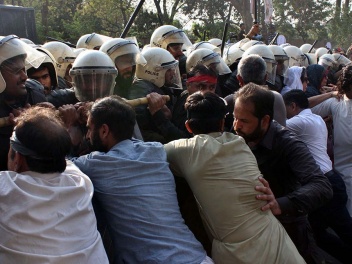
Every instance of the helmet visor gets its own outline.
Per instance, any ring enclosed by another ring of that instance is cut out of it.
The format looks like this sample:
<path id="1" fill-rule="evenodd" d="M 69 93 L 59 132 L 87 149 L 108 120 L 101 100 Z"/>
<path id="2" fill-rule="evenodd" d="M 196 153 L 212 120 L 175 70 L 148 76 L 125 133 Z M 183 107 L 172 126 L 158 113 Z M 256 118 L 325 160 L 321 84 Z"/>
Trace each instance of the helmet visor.
<path id="1" fill-rule="evenodd" d="M 275 62 L 271 61 L 266 61 L 267 69 L 267 81 L 271 83 L 271 84 L 275 84 L 276 72 L 277 64 L 275 60 Z"/>
<path id="2" fill-rule="evenodd" d="M 165 77 L 164 86 L 169 88 L 176 89 L 181 89 L 182 91 L 182 84 L 180 72 L 179 73 L 178 61 L 175 61 L 175 62 L 164 64 L 161 65 L 161 67 L 165 73 Z"/>
<path id="3" fill-rule="evenodd" d="M 173 43 L 181 43 L 183 44 L 182 49 L 185 50 L 186 50 L 193 45 L 185 33 L 181 30 L 173 30 L 166 33 L 162 36 L 163 41 L 166 43 L 166 46 Z"/>
<path id="4" fill-rule="evenodd" d="M 13 35 L 8 35 L 0 40 L 0 50 L 1 48 L 0 57 L 0 64 L 4 61 L 13 57 L 20 55 L 25 55 L 26 57 L 26 65 L 30 66 L 30 65 L 35 68 L 38 68 L 42 63 L 45 59 L 46 55 L 27 44 L 19 39 L 17 36 Z"/>
<path id="5" fill-rule="evenodd" d="M 89 101 L 95 101 L 96 99 L 105 97 L 113 94 L 114 84 L 115 86 L 115 80 L 117 72 L 113 74 L 109 72 L 103 71 L 99 72 L 98 70 L 93 73 L 89 73 L 87 72 L 80 74 L 71 75 L 73 80 L 75 93 L 78 100 L 82 102 Z"/>
<path id="6" fill-rule="evenodd" d="M 207 56 L 202 59 L 204 65 L 208 67 L 209 69 L 213 70 L 216 74 L 220 75 L 224 75 L 230 73 L 231 73 L 231 71 L 219 54 L 214 52 L 214 53 L 211 54 Z"/>

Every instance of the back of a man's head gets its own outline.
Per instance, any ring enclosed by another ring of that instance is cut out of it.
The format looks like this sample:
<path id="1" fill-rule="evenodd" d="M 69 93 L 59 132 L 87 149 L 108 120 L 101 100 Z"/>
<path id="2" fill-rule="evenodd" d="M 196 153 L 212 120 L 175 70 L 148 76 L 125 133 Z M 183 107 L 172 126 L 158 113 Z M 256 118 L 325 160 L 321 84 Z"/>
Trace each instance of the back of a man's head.
<path id="1" fill-rule="evenodd" d="M 13 159 L 16 151 L 25 157 L 28 166 L 31 171 L 43 173 L 63 172 L 66 167 L 66 156 L 69 152 L 71 147 L 71 140 L 69 134 L 54 110 L 49 108 L 37 107 L 32 107 L 21 114 L 19 118 L 13 134 L 10 140 L 12 151 L 10 159 Z"/>
<path id="2" fill-rule="evenodd" d="M 286 105 L 290 105 L 288 104 L 294 103 L 301 109 L 305 109 L 309 108 L 309 102 L 307 97 L 305 93 L 301 90 L 297 89 L 294 89 L 284 94 L 283 97 L 285 104 Z"/>
<path id="3" fill-rule="evenodd" d="M 213 93 L 209 92 L 203 94 L 200 92 L 196 92 L 188 97 L 185 104 L 185 108 L 187 112 L 188 125 L 192 130 L 194 134 L 205 134 L 213 132 L 221 132 L 223 128 L 221 122 L 225 117 L 228 111 L 225 104 L 224 100 L 217 95 Z"/>
<path id="4" fill-rule="evenodd" d="M 263 58 L 258 55 L 249 55 L 249 56 L 242 58 L 238 64 L 237 73 L 242 79 L 244 83 L 244 84 L 248 84 L 250 82 L 260 85 L 264 85 L 266 82 L 266 63 Z"/>
<path id="5" fill-rule="evenodd" d="M 270 115 L 270 122 L 273 118 L 274 102 L 275 98 L 273 93 L 265 87 L 258 85 L 254 83 L 248 83 L 235 93 L 234 100 L 236 105 L 236 100 L 240 100 L 241 102 L 248 103 L 252 103 L 254 106 L 254 111 L 253 115 L 257 117 L 258 119 L 262 119 L 265 115 Z"/>
<path id="6" fill-rule="evenodd" d="M 104 123 L 108 126 L 114 137 L 118 141 L 120 141 L 133 138 L 132 137 L 136 120 L 135 110 L 127 103 L 124 100 L 117 96 L 104 97 L 106 98 L 101 99 L 94 103 L 90 111 L 90 116 L 93 123 L 95 129 L 99 129 Z"/>

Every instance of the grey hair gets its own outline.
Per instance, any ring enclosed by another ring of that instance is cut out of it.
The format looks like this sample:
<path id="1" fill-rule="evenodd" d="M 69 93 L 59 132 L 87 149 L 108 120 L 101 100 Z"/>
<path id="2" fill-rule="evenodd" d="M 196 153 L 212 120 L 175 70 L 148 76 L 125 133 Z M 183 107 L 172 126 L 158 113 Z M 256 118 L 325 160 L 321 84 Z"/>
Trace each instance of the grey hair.
<path id="1" fill-rule="evenodd" d="M 243 80 L 245 84 L 252 82 L 258 85 L 262 85 L 265 84 L 266 80 L 266 63 L 262 57 L 256 54 L 253 54 L 241 59 L 238 65 L 238 74 Z"/>

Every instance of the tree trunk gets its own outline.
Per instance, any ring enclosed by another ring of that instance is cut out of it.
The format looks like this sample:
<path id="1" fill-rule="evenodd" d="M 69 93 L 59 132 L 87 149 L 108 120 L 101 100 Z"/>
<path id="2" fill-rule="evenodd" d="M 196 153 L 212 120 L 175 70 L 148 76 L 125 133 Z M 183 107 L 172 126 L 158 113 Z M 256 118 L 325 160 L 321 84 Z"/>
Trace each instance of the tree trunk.
<path id="1" fill-rule="evenodd" d="M 245 25 L 245 29 L 247 32 L 251 29 L 253 22 L 253 18 L 251 17 L 250 10 L 250 1 L 248 0 L 245 1 L 241 0 L 228 0 L 237 11 L 241 14 L 242 20 Z"/>
<path id="2" fill-rule="evenodd" d="M 349 11 L 349 3 L 350 1 L 349 0 L 345 0 L 344 7 L 344 11 L 347 12 Z M 342 1 L 340 0 L 339 0 L 340 2 Z"/>
<path id="3" fill-rule="evenodd" d="M 43 32 L 44 36 L 47 36 L 48 34 L 48 14 L 49 12 L 48 7 L 49 5 L 48 0 L 44 1 L 43 0 L 42 11 L 42 17 L 41 21 L 42 19 Z"/>
<path id="4" fill-rule="evenodd" d="M 341 14 L 341 0 L 336 0 L 335 11 L 335 19 L 339 19 Z"/>

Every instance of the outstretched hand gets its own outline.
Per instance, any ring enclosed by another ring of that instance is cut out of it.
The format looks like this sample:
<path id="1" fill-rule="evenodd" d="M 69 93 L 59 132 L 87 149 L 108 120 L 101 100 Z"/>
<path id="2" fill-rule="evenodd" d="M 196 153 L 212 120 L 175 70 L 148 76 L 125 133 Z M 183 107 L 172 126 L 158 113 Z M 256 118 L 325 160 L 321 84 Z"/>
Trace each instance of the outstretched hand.
<path id="1" fill-rule="evenodd" d="M 257 186 L 256 185 L 255 190 L 263 194 L 260 194 L 256 195 L 256 199 L 259 200 L 267 201 L 267 204 L 262 207 L 261 210 L 264 211 L 268 210 L 270 209 L 274 215 L 279 215 L 281 214 L 281 210 L 279 205 L 273 193 L 270 188 L 269 184 L 263 177 L 259 177 L 259 181 L 264 185 L 262 186 Z"/>

